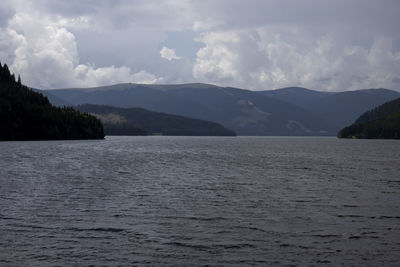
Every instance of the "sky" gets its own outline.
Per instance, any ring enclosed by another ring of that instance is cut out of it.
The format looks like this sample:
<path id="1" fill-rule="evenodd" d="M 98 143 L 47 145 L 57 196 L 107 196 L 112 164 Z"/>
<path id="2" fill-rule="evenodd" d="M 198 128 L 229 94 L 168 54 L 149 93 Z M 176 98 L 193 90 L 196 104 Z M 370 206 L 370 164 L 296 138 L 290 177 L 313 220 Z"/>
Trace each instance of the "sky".
<path id="1" fill-rule="evenodd" d="M 400 91 L 400 1 L 394 0 L 160 0 L 0 0 L 0 63 L 7 63 L 13 72 L 21 75 L 22 81 L 29 86 L 42 89 L 100 86 L 121 83 L 173 84 L 198 82 L 256 90 L 268 90 L 291 86 L 299 86 L 322 91 L 342 91 L 372 88 L 386 88 Z"/>

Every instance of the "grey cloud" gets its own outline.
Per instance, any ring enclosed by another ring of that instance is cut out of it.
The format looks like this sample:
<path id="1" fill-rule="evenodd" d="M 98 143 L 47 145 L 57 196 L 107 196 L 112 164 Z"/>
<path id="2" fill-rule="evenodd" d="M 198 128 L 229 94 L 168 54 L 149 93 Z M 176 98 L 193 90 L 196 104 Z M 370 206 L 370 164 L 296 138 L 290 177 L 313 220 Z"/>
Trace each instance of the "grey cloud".
<path id="1" fill-rule="evenodd" d="M 239 0 L 226 0 L 222 1 L 204 0 L 195 2 L 196 9 L 203 13 L 207 13 L 212 17 L 218 17 L 223 19 L 227 25 L 238 25 L 251 26 L 269 24 L 305 24 L 312 25 L 344 23 L 353 23 L 358 22 L 364 24 L 370 22 L 380 25 L 392 24 L 398 20 L 398 12 L 400 5 L 399 1 L 375 1 L 355 0 L 351 1 L 345 0 L 328 1 L 312 0 L 302 1 L 294 0 L 278 1 L 254 0 L 250 2 L 246 2 Z"/>
<path id="2" fill-rule="evenodd" d="M 106 81 L 110 74 L 115 74 L 122 83 L 123 79 L 153 81 L 170 83 L 199 81 L 255 89 L 269 89 L 286 86 L 300 85 L 316 89 L 341 90 L 374 87 L 396 87 L 400 64 L 400 35 L 397 29 L 400 20 L 397 15 L 400 5 L 400 1 L 358 0 L 349 1 L 293 0 L 278 1 L 260 0 L 245 1 L 239 0 L 169 0 L 161 1 L 139 0 L 119 0 L 115 1 L 97 0 L 78 1 L 48 0 L 26 1 L 9 1 L 9 10 L 16 10 L 19 20 L 13 19 L 14 13 L 6 13 L 0 16 L 0 32 L 1 60 L 9 60 L 15 71 L 20 71 L 32 85 L 47 87 L 62 87 L 70 80 L 83 85 L 98 84 Z M 159 52 L 164 46 L 174 50 L 179 60 L 165 60 Z M 52 75 L 37 77 L 34 70 L 48 67 Z M 5 10 L 2 5 L 0 13 Z"/>
<path id="3" fill-rule="evenodd" d="M 35 0 L 35 7 L 50 13 L 67 16 L 92 15 L 97 15 L 99 19 L 110 20 L 117 27 L 126 27 L 131 24 L 151 27 L 156 26 L 161 27 L 165 25 L 179 29 L 191 27 L 185 23 L 209 19 L 223 21 L 223 29 L 254 27 L 269 24 L 288 24 L 305 25 L 309 27 L 329 27 L 333 24 L 342 24 L 347 26 L 367 27 L 371 30 L 390 30 L 393 34 L 397 27 L 400 2 L 395 0 L 377 1 L 354 0 L 350 1 L 346 0 L 325 1 L 317 0 L 300 1 L 296 0 L 275 1 L 267 0 L 254 0 L 250 2 L 241 0 L 229 0 L 175 1 L 171 0 L 161 1 L 138 0 L 134 1 L 126 0 L 89 0 L 85 1 L 77 0 L 66 1 L 62 0 Z"/>
<path id="4" fill-rule="evenodd" d="M 400 85 L 400 77 L 394 77 L 392 80 L 393 83 L 396 84 Z"/>
<path id="5" fill-rule="evenodd" d="M 88 16 L 105 28 L 108 27 L 113 30 L 124 30 L 133 27 L 140 27 L 150 29 L 158 28 L 179 30 L 192 27 L 186 24 L 185 22 L 190 15 L 187 11 L 187 7 L 184 3 L 187 1 L 181 1 L 177 2 L 169 0 L 165 1 L 131 0 L 89 0 L 85 1 L 77 0 L 71 0 L 67 1 L 61 0 L 38 0 L 35 4 L 35 8 L 41 9 L 48 14 L 53 14 L 67 17 Z M 178 16 L 175 12 L 181 12 Z"/>
<path id="6" fill-rule="evenodd" d="M 67 1 L 59 0 L 36 0 L 34 3 L 34 7 L 39 10 L 43 10 L 44 13 L 64 16 L 71 17 L 83 15 L 96 13 L 99 7 L 107 7 L 110 3 L 110 1 L 94 0 L 87 0 L 83 1 L 79 0 L 71 0 Z M 112 2 L 118 2 L 118 0 Z"/>
<path id="7" fill-rule="evenodd" d="M 15 10 L 5 1 L 0 7 L 0 28 L 3 28 L 7 26 L 8 22 L 15 14 Z"/>

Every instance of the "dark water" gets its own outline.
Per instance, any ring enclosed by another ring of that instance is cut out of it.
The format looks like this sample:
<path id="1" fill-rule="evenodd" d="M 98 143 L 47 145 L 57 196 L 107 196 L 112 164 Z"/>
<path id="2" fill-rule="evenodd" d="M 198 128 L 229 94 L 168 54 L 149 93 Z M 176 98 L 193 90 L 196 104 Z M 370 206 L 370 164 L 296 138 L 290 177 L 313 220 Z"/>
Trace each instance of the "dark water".
<path id="1" fill-rule="evenodd" d="M 224 266 L 295 266 L 400 266 L 400 141 L 339 140 L 335 138 L 261 138 L 111 137 L 103 141 L 11 142 L 0 142 L 0 266 L 136 266 L 196 266 L 201 265 Z"/>

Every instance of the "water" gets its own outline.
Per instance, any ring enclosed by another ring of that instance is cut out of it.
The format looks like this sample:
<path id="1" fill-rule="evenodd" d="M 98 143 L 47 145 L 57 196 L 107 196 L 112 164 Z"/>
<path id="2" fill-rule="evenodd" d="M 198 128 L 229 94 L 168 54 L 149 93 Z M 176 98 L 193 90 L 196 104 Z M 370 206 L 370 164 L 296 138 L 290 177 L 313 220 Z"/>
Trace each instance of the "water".
<path id="1" fill-rule="evenodd" d="M 334 138 L 266 138 L 244 137 L 229 138 L 197 137 L 109 137 L 101 141 L 5 142 L 0 143 L 0 266 L 133 266 L 137 265 L 154 266 L 245 266 L 249 265 L 264 266 L 320 265 L 331 266 L 400 266 L 400 141 L 340 140 Z"/>

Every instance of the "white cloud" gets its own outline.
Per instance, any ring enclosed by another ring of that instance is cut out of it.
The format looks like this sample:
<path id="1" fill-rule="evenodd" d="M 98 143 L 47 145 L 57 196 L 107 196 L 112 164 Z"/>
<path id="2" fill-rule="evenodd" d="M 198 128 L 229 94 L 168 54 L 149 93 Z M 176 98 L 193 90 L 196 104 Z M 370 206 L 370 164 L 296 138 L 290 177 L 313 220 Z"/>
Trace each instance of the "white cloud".
<path id="1" fill-rule="evenodd" d="M 166 59 L 170 61 L 173 60 L 178 60 L 181 58 L 177 56 L 175 50 L 173 49 L 168 48 L 164 46 L 163 46 L 161 50 L 160 51 L 161 57 Z"/>
<path id="2" fill-rule="evenodd" d="M 197 54 L 196 64 L 194 65 L 193 72 L 194 77 L 199 80 L 216 82 L 218 83 L 231 82 L 240 77 L 239 70 L 240 62 L 237 44 L 241 43 L 238 34 L 229 32 L 217 33 L 218 32 L 203 33 L 197 40 L 206 44 L 206 46 L 198 51 Z"/>
<path id="3" fill-rule="evenodd" d="M 86 86 L 98 86 L 112 84 L 129 82 L 133 83 L 137 83 L 152 84 L 163 81 L 161 79 L 156 77 L 155 75 L 143 70 L 136 73 L 131 72 L 130 68 L 126 67 L 119 67 L 117 68 L 114 66 L 100 68 L 96 68 L 89 66 L 81 64 L 76 67 L 73 74 L 76 82 L 79 83 L 79 87 Z"/>
<path id="4" fill-rule="evenodd" d="M 208 18 L 204 20 L 197 20 L 193 22 L 193 24 L 192 29 L 197 32 L 210 31 L 211 31 L 216 28 L 221 27 L 223 27 L 225 23 L 223 21 L 215 19 Z"/>
<path id="5" fill-rule="evenodd" d="M 93 64 L 84 64 L 80 63 L 76 38 L 73 33 L 62 26 L 70 23 L 75 24 L 75 20 L 69 20 L 47 17 L 39 18 L 34 15 L 23 13 L 19 13 L 9 21 L 9 26 L 5 29 L 0 29 L 0 56 L 9 64 L 12 71 L 21 75 L 24 83 L 30 86 L 45 89 L 51 88 L 96 86 L 109 84 L 126 82 L 145 83 L 155 83 L 163 80 L 144 70 L 133 72 L 128 66 L 123 66 L 117 67 L 113 66 L 97 67 Z"/>
<path id="6" fill-rule="evenodd" d="M 301 45 L 289 41 L 304 36 L 310 36 L 307 32 L 297 30 L 281 31 L 277 32 L 269 27 L 261 27 L 254 31 L 243 30 L 235 31 L 211 32 L 203 33 L 198 41 L 203 42 L 206 46 L 198 51 L 193 73 L 194 77 L 202 81 L 211 81 L 218 84 L 229 84 L 245 88 L 249 88 L 257 90 L 278 88 L 288 86 L 302 86 L 315 89 L 332 91 L 378 87 L 396 88 L 396 82 L 400 77 L 400 52 L 394 53 L 390 38 L 380 37 L 375 39 L 369 49 L 340 42 L 335 34 L 327 34 L 309 41 Z"/>

